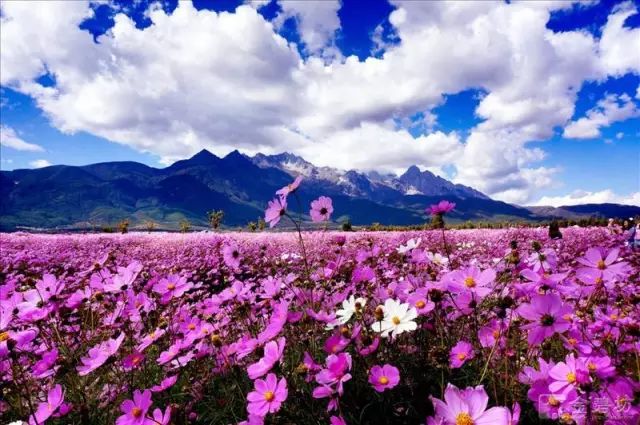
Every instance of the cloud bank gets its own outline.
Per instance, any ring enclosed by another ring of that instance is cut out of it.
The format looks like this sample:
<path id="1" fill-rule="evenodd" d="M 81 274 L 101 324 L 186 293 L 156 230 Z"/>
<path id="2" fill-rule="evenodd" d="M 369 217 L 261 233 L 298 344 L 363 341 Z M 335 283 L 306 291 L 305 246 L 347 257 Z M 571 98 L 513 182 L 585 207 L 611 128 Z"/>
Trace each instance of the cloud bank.
<path id="1" fill-rule="evenodd" d="M 363 61 L 354 56 L 344 58 L 335 47 L 335 33 L 340 27 L 339 2 L 281 2 L 282 12 L 270 23 L 257 11 L 258 5 L 242 5 L 233 13 L 197 10 L 188 2 L 181 2 L 171 15 L 153 6 L 148 14 L 153 24 L 142 31 L 124 14 L 115 15 L 115 25 L 96 41 L 77 26 L 93 12 L 84 2 L 2 2 L 2 36 L 0 40 L 1 84 L 32 96 L 56 128 L 68 134 L 83 131 L 159 156 L 167 163 L 206 148 L 222 156 L 235 148 L 247 153 L 292 151 L 317 164 L 349 168 L 397 171 L 414 164 L 431 168 L 452 167 L 455 181 L 472 186 L 495 198 L 518 203 L 529 203 L 541 190 L 552 185 L 557 170 L 539 165 L 546 152 L 529 144 L 551 137 L 559 126 L 568 137 L 593 137 L 601 128 L 638 112 L 633 99 L 607 98 L 584 117 L 572 121 L 577 92 L 584 81 L 597 81 L 631 72 L 640 74 L 640 29 L 624 28 L 625 19 L 637 12 L 632 3 L 620 4 L 610 15 L 599 39 L 582 30 L 555 33 L 545 27 L 553 10 L 572 6 L 566 1 L 525 2 L 421 2 L 396 0 L 389 21 L 400 42 Z M 476 88 L 486 93 L 474 112 L 483 120 L 465 135 L 428 130 L 415 137 L 397 123 L 420 112 L 429 117 L 433 109 L 443 103 L 445 95 Z M 296 19 L 302 50 L 278 34 L 278 27 L 288 18 Z M 55 86 L 44 87 L 35 80 L 46 73 L 55 76 Z"/>

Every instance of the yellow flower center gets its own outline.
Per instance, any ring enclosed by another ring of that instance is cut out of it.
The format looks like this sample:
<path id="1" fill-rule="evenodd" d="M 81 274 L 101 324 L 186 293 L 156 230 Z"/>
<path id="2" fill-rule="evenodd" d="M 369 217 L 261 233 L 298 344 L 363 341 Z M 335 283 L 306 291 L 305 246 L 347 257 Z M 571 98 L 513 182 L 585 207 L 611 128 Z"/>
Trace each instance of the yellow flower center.
<path id="1" fill-rule="evenodd" d="M 577 343 L 577 339 L 573 338 L 569 338 L 568 341 L 570 345 L 575 346 Z"/>
<path id="2" fill-rule="evenodd" d="M 574 372 L 569 372 L 566 377 L 568 383 L 572 384 L 576 382 L 576 376 Z"/>
<path id="3" fill-rule="evenodd" d="M 472 418 L 468 413 L 464 412 L 457 415 L 455 425 L 474 425 L 474 422 Z"/>
<path id="4" fill-rule="evenodd" d="M 137 365 L 141 362 L 142 358 L 137 356 L 132 359 L 132 361 L 133 365 Z"/>
<path id="5" fill-rule="evenodd" d="M 591 372 L 596 371 L 597 367 L 593 362 L 588 362 L 587 367 Z"/>
<path id="6" fill-rule="evenodd" d="M 9 333 L 7 332 L 1 332 L 0 335 L 0 342 L 3 342 L 9 339 Z"/>
<path id="7" fill-rule="evenodd" d="M 457 358 L 462 361 L 462 360 L 466 359 L 467 355 L 466 353 L 459 353 L 458 355 L 457 353 Z"/>
<path id="8" fill-rule="evenodd" d="M 268 402 L 270 402 L 274 400 L 275 396 L 273 392 L 271 391 L 266 391 L 264 394 L 264 399 Z"/>
<path id="9" fill-rule="evenodd" d="M 548 404 L 553 407 L 556 407 L 560 405 L 560 403 L 552 394 L 548 399 Z"/>
<path id="10" fill-rule="evenodd" d="M 561 413 L 560 420 L 561 422 L 569 424 L 573 423 L 573 418 L 571 414 L 569 413 L 563 413 L 562 415 Z"/>
<path id="11" fill-rule="evenodd" d="M 402 322 L 401 321 L 399 317 L 397 316 L 393 316 L 391 321 L 392 321 L 393 324 L 397 326 L 398 325 Z"/>
<path id="12" fill-rule="evenodd" d="M 170 283 L 172 284 L 168 284 L 167 287 L 170 290 L 174 290 L 176 286 L 174 285 L 176 284 Z"/>
<path id="13" fill-rule="evenodd" d="M 473 277 L 466 277 L 464 281 L 465 286 L 469 288 L 472 288 L 476 286 L 476 283 Z"/>
<path id="14" fill-rule="evenodd" d="M 606 264 L 603 260 L 599 260 L 597 264 L 597 268 L 601 270 L 607 269 L 606 268 Z"/>
<path id="15" fill-rule="evenodd" d="M 388 384 L 389 381 L 387 377 L 385 376 L 381 376 L 378 380 L 380 384 L 384 385 Z"/>
<path id="16" fill-rule="evenodd" d="M 422 300 L 420 300 L 415 303 L 415 306 L 420 309 L 424 308 L 426 305 L 426 303 Z"/>
<path id="17" fill-rule="evenodd" d="M 603 283 L 603 279 L 601 277 L 597 277 L 595 280 L 595 284 L 598 285 L 602 284 Z"/>
<path id="18" fill-rule="evenodd" d="M 196 325 L 192 323 L 191 322 L 188 326 L 189 331 L 190 330 L 194 330 L 196 327 Z"/>
<path id="19" fill-rule="evenodd" d="M 614 313 L 615 314 L 611 314 L 610 317 L 610 319 L 614 321 L 618 319 L 618 315 Z"/>
<path id="20" fill-rule="evenodd" d="M 499 330 L 494 330 L 493 333 L 492 332 L 494 338 L 498 338 L 500 334 Z"/>
<path id="21" fill-rule="evenodd" d="M 134 407 L 133 409 L 132 407 L 131 413 L 133 417 L 138 418 L 142 415 L 142 411 L 140 408 L 136 407 Z"/>

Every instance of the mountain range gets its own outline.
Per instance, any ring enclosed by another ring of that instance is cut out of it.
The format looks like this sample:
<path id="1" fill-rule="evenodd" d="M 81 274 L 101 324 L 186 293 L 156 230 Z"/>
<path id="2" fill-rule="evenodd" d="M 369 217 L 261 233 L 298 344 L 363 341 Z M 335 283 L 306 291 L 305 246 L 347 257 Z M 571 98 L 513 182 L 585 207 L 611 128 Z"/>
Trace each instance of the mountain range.
<path id="1" fill-rule="evenodd" d="M 400 176 L 371 172 L 345 171 L 327 167 L 318 167 L 298 156 L 288 153 L 273 155 L 258 154 L 252 157 L 234 151 L 221 158 L 204 149 L 191 158 L 179 161 L 165 168 L 155 168 L 135 162 L 109 162 L 80 166 L 57 165 L 36 169 L 22 169 L 0 172 L 0 230 L 11 230 L 22 227 L 67 229 L 112 225 L 127 218 L 134 227 L 151 220 L 163 228 L 176 229 L 183 219 L 196 226 L 207 226 L 207 210 L 223 210 L 225 226 L 243 226 L 263 215 L 264 209 L 276 190 L 291 182 L 294 176 L 303 175 L 304 181 L 297 193 L 300 205 L 293 199 L 289 203 L 292 210 L 306 213 L 310 201 L 321 195 L 331 196 L 334 204 L 334 220 L 338 222 L 348 218 L 354 225 L 365 225 L 373 223 L 406 225 L 426 222 L 424 208 L 445 198 L 458 204 L 450 216 L 453 221 L 476 220 L 541 220 L 560 217 L 582 217 L 594 215 L 622 217 L 640 214 L 640 207 L 611 204 L 587 205 L 555 208 L 549 207 L 526 208 L 495 200 L 472 188 L 454 183 L 413 166 Z"/>

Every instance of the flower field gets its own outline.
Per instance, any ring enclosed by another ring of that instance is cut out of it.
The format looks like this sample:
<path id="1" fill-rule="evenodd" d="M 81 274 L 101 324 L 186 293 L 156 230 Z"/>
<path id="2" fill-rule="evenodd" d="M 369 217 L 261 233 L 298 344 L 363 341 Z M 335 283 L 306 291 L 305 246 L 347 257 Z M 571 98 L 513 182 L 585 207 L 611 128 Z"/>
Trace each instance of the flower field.
<path id="1" fill-rule="evenodd" d="M 640 257 L 604 228 L 568 228 L 560 240 L 548 240 L 546 229 L 350 233 L 302 232 L 303 246 L 297 233 L 66 235 L 3 234 L 0 264 L 0 415 L 2 423 L 117 424 L 432 424 L 472 425 L 548 423 L 638 424 Z"/>

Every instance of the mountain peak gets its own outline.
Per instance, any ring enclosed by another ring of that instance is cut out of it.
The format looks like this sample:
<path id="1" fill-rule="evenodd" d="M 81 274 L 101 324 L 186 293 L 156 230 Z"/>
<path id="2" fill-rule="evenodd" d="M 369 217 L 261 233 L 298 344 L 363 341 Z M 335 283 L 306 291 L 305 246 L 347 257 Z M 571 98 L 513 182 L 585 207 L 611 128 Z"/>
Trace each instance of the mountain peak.
<path id="1" fill-rule="evenodd" d="M 414 178 L 420 176 L 422 173 L 419 168 L 415 165 L 411 165 L 405 172 L 405 173 L 400 176 L 400 179 L 405 178 Z"/>

